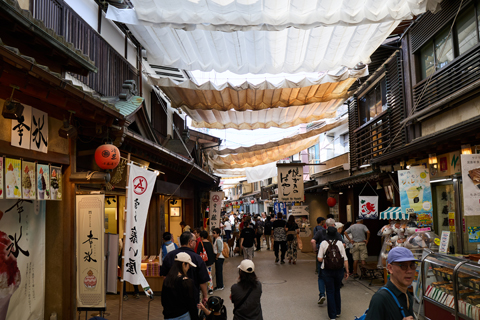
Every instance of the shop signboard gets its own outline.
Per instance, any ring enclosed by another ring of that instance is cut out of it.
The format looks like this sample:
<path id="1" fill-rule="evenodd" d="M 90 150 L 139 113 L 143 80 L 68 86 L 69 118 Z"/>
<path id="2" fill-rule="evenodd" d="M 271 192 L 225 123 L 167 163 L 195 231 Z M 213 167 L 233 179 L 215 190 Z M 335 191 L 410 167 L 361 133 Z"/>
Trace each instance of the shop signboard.
<path id="1" fill-rule="evenodd" d="M 295 216 L 300 215 L 307 215 L 308 217 L 309 213 L 308 210 L 308 206 L 292 206 L 291 209 L 291 214 Z"/>
<path id="2" fill-rule="evenodd" d="M 31 134 L 31 140 L 30 149 L 36 151 L 44 153 L 48 153 L 48 142 L 49 138 L 48 133 L 48 114 L 32 107 L 32 118 L 31 125 L 32 123 Z"/>
<path id="3" fill-rule="evenodd" d="M 359 218 L 362 219 L 378 219 L 378 196 L 359 196 Z"/>
<path id="4" fill-rule="evenodd" d="M 448 231 L 442 231 L 442 232 L 439 249 L 439 253 L 447 253 L 450 237 L 450 232 Z"/>
<path id="5" fill-rule="evenodd" d="M 432 226 L 433 222 L 432 217 L 432 196 L 428 169 L 422 166 L 411 167 L 411 170 L 399 170 L 398 175 L 402 213 L 407 214 L 416 214 L 417 218 L 417 224 L 419 227 L 428 226 Z"/>
<path id="6" fill-rule="evenodd" d="M 298 165 L 278 166 L 278 202 L 304 201 L 304 195 L 303 172 L 303 164 L 296 164 Z"/>
<path id="7" fill-rule="evenodd" d="M 274 202 L 274 210 L 275 216 L 276 216 L 278 212 L 282 212 L 282 214 L 285 218 L 287 214 L 287 207 L 285 202 Z"/>
<path id="8" fill-rule="evenodd" d="M 16 147 L 33 150 L 44 153 L 48 153 L 48 114 L 32 107 L 27 105 L 23 105 L 24 109 L 22 115 L 19 119 L 12 120 L 11 131 L 11 145 Z"/>
<path id="9" fill-rule="evenodd" d="M 461 154 L 462 169 L 463 191 L 464 215 L 469 216 L 480 215 L 480 154 Z"/>
<path id="10" fill-rule="evenodd" d="M 150 288 L 141 270 L 142 250 L 146 221 L 151 198 L 157 176 L 157 173 L 137 166 L 130 163 L 129 179 L 128 186 L 128 196 L 126 208 L 125 244 L 123 266 L 123 279 L 134 285 L 141 285 L 146 291 Z"/>
<path id="11" fill-rule="evenodd" d="M 221 209 L 222 201 L 225 197 L 224 192 L 210 192 L 209 203 L 209 222 L 210 232 L 215 228 L 219 228 L 220 224 L 221 213 Z"/>
<path id="12" fill-rule="evenodd" d="M 105 201 L 103 193 L 96 195 L 76 195 L 76 202 L 77 226 L 77 308 L 105 308 L 105 300 L 106 296 L 104 273 L 104 217 L 105 211 L 104 207 Z"/>
<path id="13" fill-rule="evenodd" d="M 0 236 L 4 249 L 0 254 L 1 273 L 0 278 L 4 280 L 0 283 L 2 295 L 0 297 L 0 319 L 44 319 L 45 287 L 45 202 L 26 200 L 2 200 L 0 204 Z"/>
<path id="14" fill-rule="evenodd" d="M 27 105 L 23 105 L 24 109 L 21 117 L 12 120 L 11 131 L 11 145 L 17 147 L 26 149 L 30 149 L 30 144 L 32 128 L 32 107 Z"/>

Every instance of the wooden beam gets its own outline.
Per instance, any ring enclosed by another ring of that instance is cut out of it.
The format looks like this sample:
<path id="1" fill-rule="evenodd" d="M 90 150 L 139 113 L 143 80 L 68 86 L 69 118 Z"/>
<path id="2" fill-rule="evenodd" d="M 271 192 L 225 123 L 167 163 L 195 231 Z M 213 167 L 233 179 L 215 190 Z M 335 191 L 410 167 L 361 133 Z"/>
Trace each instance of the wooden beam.
<path id="1" fill-rule="evenodd" d="M 0 145 L 1 155 L 4 155 L 23 159 L 33 161 L 38 161 L 58 164 L 67 165 L 70 163 L 68 154 L 63 154 L 54 152 L 42 153 L 37 151 L 15 147 L 10 145 L 10 142 L 0 140 Z"/>

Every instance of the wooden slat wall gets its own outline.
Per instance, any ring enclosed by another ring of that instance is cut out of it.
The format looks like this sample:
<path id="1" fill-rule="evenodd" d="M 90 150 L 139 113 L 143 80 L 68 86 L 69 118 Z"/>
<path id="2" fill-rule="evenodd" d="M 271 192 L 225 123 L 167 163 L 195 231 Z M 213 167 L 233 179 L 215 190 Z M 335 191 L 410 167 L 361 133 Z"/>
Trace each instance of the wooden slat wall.
<path id="1" fill-rule="evenodd" d="M 358 112 L 357 96 L 353 96 L 353 97 L 349 102 L 348 108 L 349 134 L 350 161 L 351 168 L 356 168 L 358 165 L 357 148 L 354 130 L 359 127 Z"/>
<path id="2" fill-rule="evenodd" d="M 391 142 L 391 147 L 386 151 L 388 152 L 403 146 L 405 143 L 406 130 L 399 124 L 405 117 L 405 100 L 403 78 L 404 80 L 402 64 L 401 53 L 399 50 L 396 54 L 396 59 L 391 60 L 386 67 L 386 77 L 387 99 L 388 105 L 390 109 L 389 118 L 389 126 L 391 135 L 390 140 L 394 138 L 393 142 L 389 141 L 389 145 Z M 400 129 L 401 131 L 397 136 Z"/>
<path id="3" fill-rule="evenodd" d="M 153 90 L 151 93 L 151 115 L 152 113 L 151 120 L 153 129 L 156 135 L 160 142 L 163 142 L 167 136 L 168 132 L 168 120 L 167 115 L 164 109 L 168 108 L 167 107 L 165 102 L 163 99 L 159 99 Z"/>
<path id="4" fill-rule="evenodd" d="M 443 0 L 441 3 L 441 10 L 434 14 L 429 11 L 424 14 L 415 24 L 410 30 L 409 32 L 411 36 L 410 41 L 411 52 L 414 53 L 420 48 L 438 32 L 442 28 L 446 25 L 451 23 L 457 11 L 461 1 L 451 0 Z M 472 1 L 463 1 L 462 7 L 466 7 L 473 2 Z"/>
<path id="5" fill-rule="evenodd" d="M 146 227 L 145 238 L 145 254 L 150 256 L 151 255 L 158 255 L 160 251 L 161 246 L 163 242 L 162 238 L 165 231 L 165 196 L 161 195 L 153 194 L 151 200 L 148 213 Z"/>
<path id="6" fill-rule="evenodd" d="M 177 129 L 179 134 L 181 135 L 183 130 L 184 130 L 184 120 L 176 113 L 174 113 L 173 116 L 173 120 L 175 128 Z M 175 139 L 180 139 L 182 138 L 178 136 L 177 131 L 174 130 L 174 134 L 173 135 Z"/>

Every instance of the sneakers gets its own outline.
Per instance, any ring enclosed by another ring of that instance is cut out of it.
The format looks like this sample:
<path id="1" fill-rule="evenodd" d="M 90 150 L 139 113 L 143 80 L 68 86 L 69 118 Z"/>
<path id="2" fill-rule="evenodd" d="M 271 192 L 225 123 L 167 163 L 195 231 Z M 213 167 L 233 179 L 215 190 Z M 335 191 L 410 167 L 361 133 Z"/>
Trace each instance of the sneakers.
<path id="1" fill-rule="evenodd" d="M 138 293 L 134 295 L 135 299 L 140 299 L 140 295 Z"/>
<path id="2" fill-rule="evenodd" d="M 275 259 L 275 263 L 278 263 L 279 262 L 279 258 L 278 257 Z"/>
<path id="3" fill-rule="evenodd" d="M 318 300 L 317 304 L 321 304 L 320 305 L 324 303 L 326 299 L 325 296 L 320 296 Z"/>
<path id="4" fill-rule="evenodd" d="M 208 290 L 208 294 L 211 295 L 213 294 L 213 290 Z"/>
<path id="5" fill-rule="evenodd" d="M 285 261 L 283 260 L 279 263 L 284 264 L 285 264 Z"/>
<path id="6" fill-rule="evenodd" d="M 124 301 L 127 301 L 128 300 L 128 296 L 126 295 L 124 295 L 123 298 Z"/>
<path id="7" fill-rule="evenodd" d="M 224 287 L 216 287 L 215 286 L 214 291 L 220 290 L 224 290 Z"/>

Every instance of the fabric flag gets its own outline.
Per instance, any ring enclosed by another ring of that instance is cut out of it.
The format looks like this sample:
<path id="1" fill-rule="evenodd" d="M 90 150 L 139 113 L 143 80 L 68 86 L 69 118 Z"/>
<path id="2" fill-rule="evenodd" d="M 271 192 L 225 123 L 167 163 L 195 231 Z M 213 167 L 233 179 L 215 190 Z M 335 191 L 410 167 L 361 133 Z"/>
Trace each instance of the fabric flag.
<path id="1" fill-rule="evenodd" d="M 359 196 L 359 218 L 364 219 L 378 219 L 378 196 Z"/>
<path id="2" fill-rule="evenodd" d="M 134 285 L 141 285 L 146 292 L 149 286 L 141 270 L 142 247 L 147 215 L 150 202 L 157 175 L 156 173 L 131 164 L 129 164 L 130 168 L 128 187 L 128 197 L 126 213 L 125 246 L 123 268 L 123 279 Z"/>
<path id="3" fill-rule="evenodd" d="M 222 201 L 224 198 L 224 192 L 210 192 L 209 218 L 210 229 L 210 233 L 214 228 L 219 228 L 220 226 L 221 213 Z"/>

